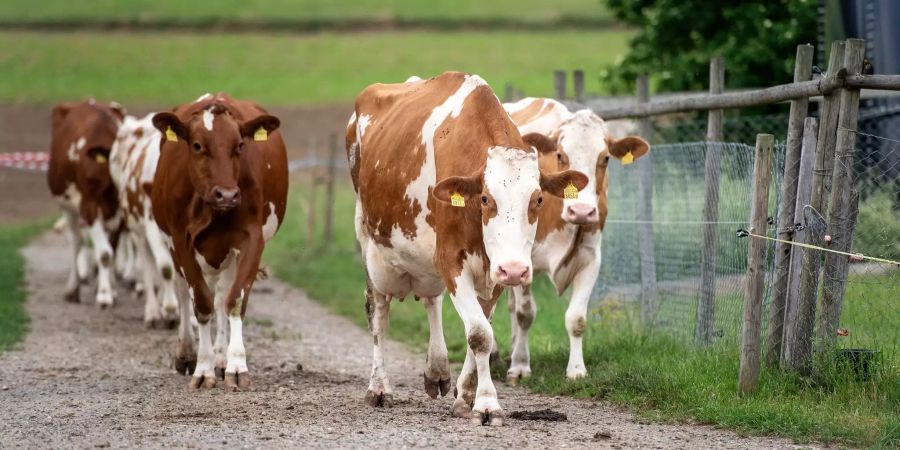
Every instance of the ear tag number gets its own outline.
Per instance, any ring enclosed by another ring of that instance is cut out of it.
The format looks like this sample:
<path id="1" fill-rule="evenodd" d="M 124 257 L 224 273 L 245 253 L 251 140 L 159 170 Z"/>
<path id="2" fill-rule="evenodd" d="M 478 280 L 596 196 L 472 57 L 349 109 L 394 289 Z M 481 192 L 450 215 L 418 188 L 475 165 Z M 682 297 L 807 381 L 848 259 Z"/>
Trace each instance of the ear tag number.
<path id="1" fill-rule="evenodd" d="M 267 141 L 268 137 L 266 128 L 260 127 L 255 131 L 254 136 L 254 141 Z"/>
<path id="2" fill-rule="evenodd" d="M 178 139 L 176 133 L 170 128 L 172 127 L 167 127 L 165 134 L 166 134 L 166 140 L 169 141 L 174 142 L 178 142 Z"/>
<path id="3" fill-rule="evenodd" d="M 107 158 L 104 154 L 100 153 L 97 153 L 95 156 L 95 161 L 100 164 L 103 164 L 107 162 Z"/>
<path id="4" fill-rule="evenodd" d="M 569 183 L 564 189 L 564 198 L 567 199 L 577 199 L 578 197 L 578 188 L 571 183 Z"/>
<path id="5" fill-rule="evenodd" d="M 452 206 L 457 207 L 465 207 L 465 200 L 463 196 L 459 193 L 458 192 L 454 192 L 450 197 L 450 201 Z"/>
<path id="6" fill-rule="evenodd" d="M 634 157 L 631 151 L 629 151 L 622 157 L 621 162 L 624 166 L 630 164 L 634 161 Z"/>

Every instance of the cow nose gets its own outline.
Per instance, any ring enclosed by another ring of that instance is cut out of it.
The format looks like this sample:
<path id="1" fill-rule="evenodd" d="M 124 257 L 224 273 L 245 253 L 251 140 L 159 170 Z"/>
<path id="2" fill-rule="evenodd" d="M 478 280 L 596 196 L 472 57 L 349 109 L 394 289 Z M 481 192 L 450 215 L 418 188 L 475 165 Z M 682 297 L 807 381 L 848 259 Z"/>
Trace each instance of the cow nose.
<path id="1" fill-rule="evenodd" d="M 566 210 L 566 217 L 567 221 L 577 224 L 583 224 L 596 222 L 598 218 L 596 214 L 597 210 L 596 206 L 583 203 L 574 203 L 576 204 L 569 205 Z"/>
<path id="2" fill-rule="evenodd" d="M 225 210 L 233 208 L 240 204 L 241 196 L 239 188 L 230 188 L 216 187 L 213 191 L 215 206 L 219 209 Z"/>
<path id="3" fill-rule="evenodd" d="M 515 261 L 511 261 L 498 266 L 497 273 L 497 277 L 502 284 L 509 286 L 515 286 L 527 283 L 530 277 L 530 270 L 529 266 L 523 263 Z"/>

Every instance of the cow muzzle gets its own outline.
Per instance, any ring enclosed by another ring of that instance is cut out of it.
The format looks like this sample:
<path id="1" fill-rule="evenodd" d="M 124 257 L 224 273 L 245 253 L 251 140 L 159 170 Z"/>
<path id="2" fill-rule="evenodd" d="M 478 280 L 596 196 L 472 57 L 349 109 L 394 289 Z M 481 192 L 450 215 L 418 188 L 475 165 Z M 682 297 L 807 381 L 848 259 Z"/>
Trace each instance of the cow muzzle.
<path id="1" fill-rule="evenodd" d="M 598 222 L 599 218 L 597 211 L 597 207 L 593 205 L 584 203 L 574 203 L 567 206 L 563 217 L 566 222 L 579 225 L 592 224 Z"/>
<path id="2" fill-rule="evenodd" d="M 240 188 L 226 188 L 217 186 L 212 189 L 209 201 L 208 202 L 216 211 L 228 211 L 240 205 L 241 199 Z"/>
<path id="3" fill-rule="evenodd" d="M 531 277 L 531 269 L 529 265 L 518 261 L 511 261 L 498 265 L 495 275 L 498 282 L 506 286 L 517 286 L 530 283 Z"/>

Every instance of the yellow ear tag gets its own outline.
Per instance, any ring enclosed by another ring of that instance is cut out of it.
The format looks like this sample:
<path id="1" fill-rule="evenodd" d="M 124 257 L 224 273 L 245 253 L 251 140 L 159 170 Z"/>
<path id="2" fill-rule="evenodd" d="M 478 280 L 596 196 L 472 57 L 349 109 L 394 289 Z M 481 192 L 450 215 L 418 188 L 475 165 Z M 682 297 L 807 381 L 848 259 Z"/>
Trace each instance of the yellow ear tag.
<path id="1" fill-rule="evenodd" d="M 564 198 L 567 199 L 577 199 L 578 197 L 578 188 L 571 183 L 564 188 Z"/>
<path id="2" fill-rule="evenodd" d="M 450 196 L 451 204 L 452 206 L 457 207 L 465 207 L 465 200 L 463 196 L 457 192 L 455 192 Z"/>
<path id="3" fill-rule="evenodd" d="M 102 164 L 107 162 L 107 158 L 104 154 L 100 153 L 97 153 L 95 156 L 95 161 L 98 163 Z"/>
<path id="4" fill-rule="evenodd" d="M 623 165 L 627 165 L 632 163 L 634 161 L 634 157 L 630 150 L 622 157 L 621 162 Z"/>
<path id="5" fill-rule="evenodd" d="M 254 136 L 254 141 L 267 141 L 267 131 L 265 128 L 261 127 L 255 131 Z"/>
<path id="6" fill-rule="evenodd" d="M 167 127 L 165 134 L 166 134 L 166 140 L 169 141 L 174 142 L 178 142 L 178 139 L 176 133 L 170 128 L 172 127 Z"/>

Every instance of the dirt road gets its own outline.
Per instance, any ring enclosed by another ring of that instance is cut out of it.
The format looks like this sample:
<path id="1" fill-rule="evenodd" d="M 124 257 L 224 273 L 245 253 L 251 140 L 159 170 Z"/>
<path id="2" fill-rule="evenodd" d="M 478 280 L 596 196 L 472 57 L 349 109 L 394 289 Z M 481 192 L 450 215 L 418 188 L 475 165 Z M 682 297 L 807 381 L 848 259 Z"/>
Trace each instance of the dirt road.
<path id="1" fill-rule="evenodd" d="M 190 391 L 187 377 L 176 375 L 169 365 L 175 341 L 174 332 L 143 329 L 140 302 L 121 291 L 117 307 L 103 312 L 91 304 L 68 304 L 61 301 L 67 261 L 63 238 L 48 233 L 26 249 L 30 298 L 26 307 L 32 319 L 31 332 L 20 349 L 0 355 L 0 447 L 25 447 L 29 448 L 150 447 L 232 448 L 241 447 L 414 447 L 691 448 L 792 448 L 788 441 L 765 438 L 744 438 L 705 426 L 639 424 L 631 414 L 598 402 L 536 395 L 499 384 L 500 400 L 507 413 L 548 408 L 566 414 L 568 421 L 548 422 L 507 419 L 506 427 L 472 427 L 467 420 L 453 418 L 448 414 L 452 399 L 430 400 L 421 388 L 424 355 L 413 354 L 394 342 L 389 347 L 388 369 L 396 387 L 394 408 L 374 409 L 362 404 L 370 365 L 371 339 L 367 333 L 308 299 L 304 294 L 273 279 L 259 284 L 249 306 L 245 337 L 254 386 L 250 392 L 226 393 L 221 385 L 210 391 Z"/>

